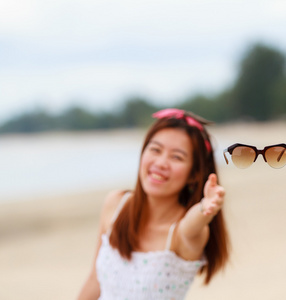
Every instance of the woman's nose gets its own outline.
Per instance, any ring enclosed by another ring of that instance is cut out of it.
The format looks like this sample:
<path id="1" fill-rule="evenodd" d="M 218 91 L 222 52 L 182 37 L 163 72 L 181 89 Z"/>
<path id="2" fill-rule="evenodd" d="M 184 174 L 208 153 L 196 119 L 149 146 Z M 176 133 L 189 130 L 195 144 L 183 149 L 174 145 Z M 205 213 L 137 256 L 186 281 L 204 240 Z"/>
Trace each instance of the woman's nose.
<path id="1" fill-rule="evenodd" d="M 167 168 L 168 166 L 168 159 L 167 155 L 163 154 L 161 154 L 161 155 L 157 157 L 155 163 L 158 167 L 163 168 Z"/>

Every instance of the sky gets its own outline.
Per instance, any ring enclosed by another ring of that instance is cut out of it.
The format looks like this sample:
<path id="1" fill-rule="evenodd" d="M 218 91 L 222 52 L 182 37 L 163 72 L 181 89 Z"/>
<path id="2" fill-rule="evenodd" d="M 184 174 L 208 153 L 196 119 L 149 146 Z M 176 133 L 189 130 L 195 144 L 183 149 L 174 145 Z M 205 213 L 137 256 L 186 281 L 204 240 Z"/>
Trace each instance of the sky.
<path id="1" fill-rule="evenodd" d="M 0 0 L 0 123 L 20 113 L 42 107 L 52 113 L 59 113 L 73 105 L 80 105 L 96 112 L 120 109 L 126 100 L 134 96 L 144 97 L 156 104 L 173 105 L 189 96 L 199 93 L 212 94 L 217 93 L 231 85 L 237 76 L 239 61 L 248 48 L 256 42 L 262 42 L 272 46 L 286 53 L 285 29 L 286 25 L 286 1 L 278 0 L 139 0 Z"/>

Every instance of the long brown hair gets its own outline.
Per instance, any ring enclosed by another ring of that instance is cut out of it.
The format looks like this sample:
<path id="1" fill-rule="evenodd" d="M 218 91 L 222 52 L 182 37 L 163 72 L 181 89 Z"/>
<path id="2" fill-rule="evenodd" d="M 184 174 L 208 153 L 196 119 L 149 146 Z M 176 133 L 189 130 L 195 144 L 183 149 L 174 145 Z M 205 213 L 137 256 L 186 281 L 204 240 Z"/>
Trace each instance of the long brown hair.
<path id="1" fill-rule="evenodd" d="M 203 189 L 210 173 L 217 174 L 212 149 L 206 148 L 206 141 L 210 144 L 210 139 L 206 130 L 200 131 L 197 127 L 188 125 L 184 119 L 170 118 L 164 118 L 156 121 L 147 133 L 142 147 L 141 156 L 153 136 L 159 131 L 168 128 L 174 128 L 184 130 L 188 135 L 192 143 L 193 155 L 193 165 L 190 171 L 191 189 L 187 184 L 182 190 L 179 196 L 179 201 L 187 210 L 203 198 Z M 142 217 L 142 212 L 146 204 L 147 195 L 143 189 L 138 173 L 137 181 L 133 195 L 125 205 L 114 223 L 110 238 L 110 244 L 119 251 L 123 257 L 130 259 L 132 255 L 132 251 L 138 250 L 140 237 L 138 228 L 145 225 L 147 220 Z M 213 275 L 219 270 L 224 267 L 228 259 L 229 253 L 229 241 L 223 216 L 223 212 L 219 211 L 218 213 L 209 224 L 210 234 L 204 253 L 209 263 L 199 271 L 205 274 L 205 284 L 209 283 Z M 197 118 L 203 126 L 207 123 Z"/>

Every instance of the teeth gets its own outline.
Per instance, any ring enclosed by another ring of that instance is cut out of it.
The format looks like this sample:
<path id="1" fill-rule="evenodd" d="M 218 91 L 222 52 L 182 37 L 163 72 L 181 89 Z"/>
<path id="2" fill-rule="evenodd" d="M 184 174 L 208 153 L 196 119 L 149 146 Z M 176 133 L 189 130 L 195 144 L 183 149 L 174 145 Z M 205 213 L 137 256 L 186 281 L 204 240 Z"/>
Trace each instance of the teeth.
<path id="1" fill-rule="evenodd" d="M 153 178 L 157 180 L 162 180 L 165 178 L 163 176 L 153 173 L 151 174 L 152 178 Z"/>

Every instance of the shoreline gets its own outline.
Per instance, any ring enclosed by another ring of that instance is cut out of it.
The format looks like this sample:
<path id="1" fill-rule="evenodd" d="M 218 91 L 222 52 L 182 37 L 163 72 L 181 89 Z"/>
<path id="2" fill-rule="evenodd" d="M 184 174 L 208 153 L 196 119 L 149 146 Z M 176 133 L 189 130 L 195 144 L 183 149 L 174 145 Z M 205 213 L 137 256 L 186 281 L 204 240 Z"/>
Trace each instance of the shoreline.
<path id="1" fill-rule="evenodd" d="M 145 130 L 141 129 L 117 129 L 119 130 L 79 132 L 48 132 L 29 135 L 12 135 L 2 138 L 2 145 L 0 152 L 3 166 L 0 178 L 4 183 L 3 188 L 0 192 L 0 204 L 10 202 L 20 202 L 29 199 L 41 198 L 44 193 L 50 198 L 69 194 L 73 194 L 105 188 L 110 189 L 110 183 L 105 173 L 103 178 L 97 174 L 95 161 L 92 157 L 91 148 L 95 156 L 104 154 L 100 143 L 103 143 L 106 147 L 110 147 L 110 140 L 119 145 L 121 141 L 126 144 L 124 148 L 120 146 L 118 151 L 126 152 L 131 147 L 137 153 L 136 148 L 140 149 L 143 142 Z M 223 156 L 223 150 L 232 144 L 240 142 L 253 145 L 260 149 L 267 145 L 283 143 L 286 130 L 286 122 L 279 121 L 267 123 L 232 123 L 207 126 L 210 134 L 219 168 L 226 166 Z M 55 171 L 47 164 L 43 163 L 43 156 L 51 156 L 48 161 L 53 164 L 52 158 L 57 163 L 60 173 Z M 124 184 L 129 173 L 125 173 L 125 179 L 119 177 L 111 179 L 117 181 L 114 186 L 118 187 Z M 80 156 L 75 156 L 78 151 L 83 156 L 84 160 L 81 165 L 77 163 L 71 166 L 70 161 L 80 160 Z M 73 172 L 82 172 L 84 167 L 88 172 L 82 180 L 78 175 L 70 176 Z M 31 161 L 35 155 L 36 159 L 33 165 L 22 162 L 26 160 Z M 58 173 L 59 180 L 51 180 L 52 173 Z M 65 168 L 69 168 L 68 179 L 64 178 Z M 67 161 L 65 152 L 73 149 Z M 88 167 L 88 161 L 94 161 L 92 166 Z M 133 157 L 132 165 L 138 161 Z M 29 172 L 25 177 L 25 166 Z M 30 149 L 35 149 L 32 157 Z M 19 153 L 18 149 L 22 149 L 24 154 Z M 45 167 L 49 171 L 44 173 Z M 14 188 L 18 181 L 18 188 Z M 99 168 L 104 168 L 101 163 Z M 11 150 L 13 154 L 9 157 Z M 124 180 L 119 182 L 120 178 Z M 8 178 L 5 173 L 8 173 Z"/>

